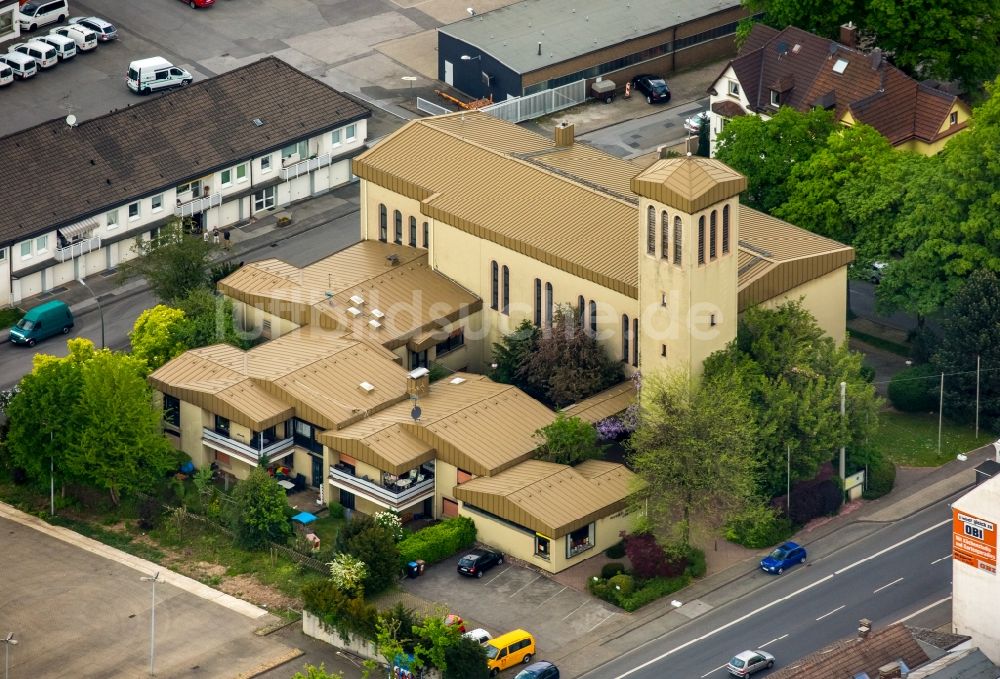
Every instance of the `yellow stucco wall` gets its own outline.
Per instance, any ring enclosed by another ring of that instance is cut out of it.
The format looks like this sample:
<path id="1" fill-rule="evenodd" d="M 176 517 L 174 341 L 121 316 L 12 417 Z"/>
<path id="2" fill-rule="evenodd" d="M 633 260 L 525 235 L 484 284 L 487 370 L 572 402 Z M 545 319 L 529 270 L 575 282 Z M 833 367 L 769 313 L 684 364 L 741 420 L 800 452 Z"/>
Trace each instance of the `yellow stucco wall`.
<path id="1" fill-rule="evenodd" d="M 763 303 L 763 308 L 774 308 L 789 300 L 798 300 L 802 298 L 803 307 L 815 317 L 819 327 L 839 344 L 843 342 L 846 336 L 847 297 L 847 267 L 844 266 L 819 278 L 807 282 L 792 289 L 786 293 Z"/>
<path id="2" fill-rule="evenodd" d="M 184 401 L 180 401 L 180 448 L 191 457 L 196 468 L 201 468 L 209 465 L 214 458 L 212 451 L 206 448 L 202 442 L 202 434 L 206 419 L 206 415 L 200 407 Z"/>
<path id="3" fill-rule="evenodd" d="M 894 146 L 895 150 L 914 152 L 929 156 L 934 155 L 941 151 L 950 140 L 957 134 L 961 134 L 964 129 L 953 134 L 929 143 L 914 138 Z M 938 134 L 946 133 L 951 127 L 967 122 L 971 116 L 971 112 L 967 105 L 960 101 L 956 101 L 939 129 Z M 840 121 L 847 126 L 855 125 L 855 120 L 849 111 L 845 111 Z M 957 119 L 954 126 L 951 122 L 951 113 L 957 113 Z"/>

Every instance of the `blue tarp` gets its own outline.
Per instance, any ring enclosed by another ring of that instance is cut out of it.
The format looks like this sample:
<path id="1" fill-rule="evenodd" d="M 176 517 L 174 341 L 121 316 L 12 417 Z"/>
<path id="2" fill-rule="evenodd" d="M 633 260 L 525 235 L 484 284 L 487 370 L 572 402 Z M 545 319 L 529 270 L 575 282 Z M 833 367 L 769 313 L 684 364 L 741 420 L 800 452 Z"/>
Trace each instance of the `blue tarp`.
<path id="1" fill-rule="evenodd" d="M 311 513 L 307 512 L 302 512 L 292 517 L 292 520 L 300 523 L 304 525 L 311 523 L 316 521 L 317 517 Z"/>

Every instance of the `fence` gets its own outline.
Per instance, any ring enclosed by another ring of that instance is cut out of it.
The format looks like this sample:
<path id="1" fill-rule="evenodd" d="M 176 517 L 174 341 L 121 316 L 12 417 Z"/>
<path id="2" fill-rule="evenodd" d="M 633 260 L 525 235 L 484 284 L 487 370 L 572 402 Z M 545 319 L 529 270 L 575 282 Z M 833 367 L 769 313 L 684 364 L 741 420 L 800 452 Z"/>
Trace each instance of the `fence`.
<path id="1" fill-rule="evenodd" d="M 575 82 L 545 91 L 496 103 L 480 110 L 493 116 L 510 122 L 517 123 L 538 117 L 582 103 L 586 98 L 586 80 L 580 80 Z"/>
<path id="2" fill-rule="evenodd" d="M 441 115 L 453 112 L 447 108 L 434 103 L 428 100 L 418 97 L 417 100 L 417 107 L 419 111 L 432 115 Z"/>

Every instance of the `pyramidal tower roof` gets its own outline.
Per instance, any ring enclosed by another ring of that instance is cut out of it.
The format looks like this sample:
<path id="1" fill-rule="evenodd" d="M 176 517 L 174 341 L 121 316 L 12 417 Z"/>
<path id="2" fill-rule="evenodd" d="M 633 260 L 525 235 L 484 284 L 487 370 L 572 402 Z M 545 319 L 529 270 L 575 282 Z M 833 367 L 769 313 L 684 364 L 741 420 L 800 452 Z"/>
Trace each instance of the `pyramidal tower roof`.
<path id="1" fill-rule="evenodd" d="M 660 159 L 631 180 L 631 188 L 637 194 L 691 214 L 738 194 L 746 188 L 747 180 L 744 176 L 718 160 L 689 155 L 685 157 Z"/>

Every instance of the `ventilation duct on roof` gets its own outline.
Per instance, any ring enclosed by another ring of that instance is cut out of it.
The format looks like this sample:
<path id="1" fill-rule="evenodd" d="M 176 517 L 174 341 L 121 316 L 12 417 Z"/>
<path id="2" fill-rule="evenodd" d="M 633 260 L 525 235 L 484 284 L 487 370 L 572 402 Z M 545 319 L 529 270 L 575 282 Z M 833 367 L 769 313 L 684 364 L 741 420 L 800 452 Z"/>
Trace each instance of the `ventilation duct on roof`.
<path id="1" fill-rule="evenodd" d="M 364 381 L 359 384 L 359 387 L 367 393 L 374 392 L 375 386 L 370 383 Z"/>
<path id="2" fill-rule="evenodd" d="M 385 317 L 385 314 L 381 311 L 376 308 L 371 310 L 371 316 L 375 318 L 376 319 L 381 319 Z"/>
<path id="3" fill-rule="evenodd" d="M 455 377 L 449 381 L 451 384 L 456 385 L 463 383 L 466 381 L 464 378 L 459 377 Z"/>
<path id="4" fill-rule="evenodd" d="M 375 329 L 379 329 L 382 325 L 378 320 L 373 319 L 368 322 L 369 326 L 370 326 Z"/>
<path id="5" fill-rule="evenodd" d="M 358 295 L 354 295 L 350 297 L 350 300 L 354 305 L 359 306 L 363 305 L 365 301 L 364 298 Z"/>
<path id="6" fill-rule="evenodd" d="M 354 317 L 358 317 L 362 312 L 358 309 L 352 306 L 347 309 L 347 312 Z"/>

